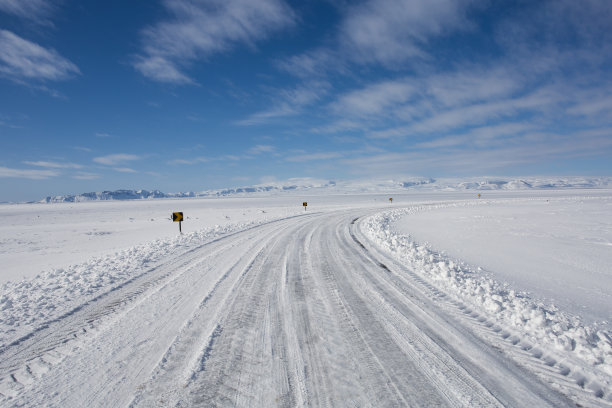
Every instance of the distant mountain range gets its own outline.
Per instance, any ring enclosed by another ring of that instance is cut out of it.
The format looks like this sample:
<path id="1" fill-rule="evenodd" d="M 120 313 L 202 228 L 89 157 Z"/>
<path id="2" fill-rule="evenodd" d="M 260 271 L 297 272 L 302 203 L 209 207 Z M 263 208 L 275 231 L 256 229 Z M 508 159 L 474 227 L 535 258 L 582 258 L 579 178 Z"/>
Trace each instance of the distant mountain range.
<path id="1" fill-rule="evenodd" d="M 397 192 L 414 190 L 449 191 L 474 190 L 513 190 L 548 189 L 612 188 L 612 177 L 588 178 L 583 177 L 549 178 L 538 177 L 517 179 L 491 178 L 455 179 L 412 178 L 401 181 L 391 180 L 324 181 L 311 179 L 291 179 L 285 182 L 251 186 L 193 192 L 165 193 L 158 190 L 124 190 L 93 192 L 74 195 L 49 196 L 39 202 L 45 203 L 76 202 L 116 200 L 130 200 L 172 198 L 240 196 L 268 194 L 299 193 L 325 193 L 329 194 L 360 193 L 376 193 Z"/>

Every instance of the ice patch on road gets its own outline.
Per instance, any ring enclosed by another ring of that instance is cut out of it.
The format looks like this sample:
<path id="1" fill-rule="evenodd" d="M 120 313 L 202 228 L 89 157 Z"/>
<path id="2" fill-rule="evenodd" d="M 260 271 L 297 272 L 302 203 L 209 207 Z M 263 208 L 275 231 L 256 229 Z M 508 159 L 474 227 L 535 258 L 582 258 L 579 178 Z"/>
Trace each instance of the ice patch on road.
<path id="1" fill-rule="evenodd" d="M 610 385 L 612 377 L 612 332 L 605 322 L 585 325 L 580 318 L 561 311 L 555 306 L 530 297 L 528 293 L 516 291 L 508 285 L 496 281 L 477 268 L 454 261 L 447 256 L 433 250 L 426 245 L 415 242 L 410 236 L 397 233 L 391 228 L 394 222 L 407 215 L 453 204 L 446 203 L 437 205 L 422 205 L 380 213 L 366 218 L 360 224 L 361 231 L 379 247 L 446 293 L 480 311 L 505 329 L 517 333 L 532 343 L 563 357 L 576 368 L 589 371 Z"/>
<path id="2" fill-rule="evenodd" d="M 129 280 L 146 272 L 148 267 L 166 257 L 178 257 L 189 250 L 228 234 L 244 230 L 274 220 L 269 219 L 212 227 L 170 238 L 159 239 L 123 250 L 108 256 L 92 258 L 87 262 L 44 272 L 33 278 L 25 279 L 19 282 L 7 282 L 0 287 L 0 350 L 16 340 L 26 336 L 42 325 L 66 314 L 102 294 L 112 290 Z"/>

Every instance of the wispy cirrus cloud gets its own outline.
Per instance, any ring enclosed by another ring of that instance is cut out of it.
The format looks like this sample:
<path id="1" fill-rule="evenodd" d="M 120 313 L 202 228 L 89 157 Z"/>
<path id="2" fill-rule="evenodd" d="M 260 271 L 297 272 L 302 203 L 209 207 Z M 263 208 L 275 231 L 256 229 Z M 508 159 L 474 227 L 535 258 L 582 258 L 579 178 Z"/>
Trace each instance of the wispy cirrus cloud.
<path id="1" fill-rule="evenodd" d="M 126 167 L 117 167 L 115 168 L 112 169 L 118 172 L 125 173 L 136 173 L 138 172 L 134 169 Z"/>
<path id="2" fill-rule="evenodd" d="M 118 153 L 120 154 L 112 154 L 110 155 L 97 157 L 92 160 L 96 163 L 101 164 L 109 166 L 116 166 L 123 163 L 133 161 L 141 160 L 142 158 L 141 156 L 130 154 Z"/>
<path id="3" fill-rule="evenodd" d="M 187 159 L 177 159 L 166 162 L 171 165 L 192 165 L 200 163 L 205 163 L 211 161 L 211 159 L 206 157 L 195 157 L 197 158 Z"/>
<path id="4" fill-rule="evenodd" d="M 238 121 L 237 124 L 243 126 L 256 125 L 268 122 L 272 120 L 298 114 L 306 107 L 319 101 L 326 96 L 332 86 L 327 81 L 311 81 L 292 88 L 270 90 L 271 108 L 254 113 L 245 119 Z"/>
<path id="5" fill-rule="evenodd" d="M 369 85 L 361 89 L 351 91 L 340 96 L 332 106 L 333 110 L 338 113 L 349 116 L 363 116 L 378 115 L 410 100 L 419 90 L 415 85 L 412 80 L 400 80 L 389 80 Z"/>
<path id="6" fill-rule="evenodd" d="M 473 27 L 467 16 L 468 7 L 477 1 L 471 0 L 369 0 L 348 9 L 340 28 L 340 42 L 352 59 L 364 63 L 376 63 L 388 66 L 399 64 L 411 58 L 427 58 L 428 54 L 426 47 L 430 38 L 460 30 L 466 30 Z"/>
<path id="7" fill-rule="evenodd" d="M 326 77 L 329 71 L 347 74 L 349 71 L 343 55 L 339 52 L 329 48 L 325 48 L 321 47 L 316 49 L 307 51 L 302 54 L 291 56 L 287 58 L 276 61 L 276 65 L 280 70 L 302 79 L 321 78 Z"/>
<path id="8" fill-rule="evenodd" d="M 59 176 L 61 173 L 57 170 L 52 170 L 48 169 L 44 170 L 30 169 L 21 169 L 9 168 L 0 166 L 0 178 L 16 178 L 36 180 L 41 180 Z"/>
<path id="9" fill-rule="evenodd" d="M 133 65 L 141 74 L 155 81 L 178 84 L 192 84 L 196 82 L 183 71 L 195 61 L 207 58 L 214 54 L 227 51 L 240 44 L 255 47 L 256 42 L 266 39 L 273 33 L 293 25 L 295 21 L 295 16 L 291 8 L 282 0 L 202 0 L 198 1 L 180 0 L 166 0 L 162 3 L 172 17 L 142 31 L 143 52 L 135 57 Z"/>
<path id="10" fill-rule="evenodd" d="M 201 156 L 188 159 L 176 159 L 168 161 L 167 164 L 174 165 L 194 165 L 203 163 L 218 162 L 234 162 L 239 161 L 245 159 L 249 159 L 253 157 L 246 155 L 235 155 L 227 154 L 218 156 L 210 157 Z"/>
<path id="11" fill-rule="evenodd" d="M 537 126 L 529 123 L 515 122 L 509 122 L 488 126 L 484 126 L 475 128 L 465 133 L 455 134 L 455 133 L 425 142 L 417 143 L 415 148 L 448 148 L 458 146 L 490 147 L 502 143 L 508 138 L 515 138 L 529 132 L 534 132 L 538 130 Z"/>
<path id="12" fill-rule="evenodd" d="M 59 81 L 69 79 L 80 74 L 79 68 L 54 50 L 45 48 L 37 44 L 22 38 L 12 32 L 5 30 L 0 30 L 0 75 L 15 82 L 22 83 L 27 83 L 32 80 L 43 81 Z"/>
<path id="13" fill-rule="evenodd" d="M 48 0 L 0 0 L 0 11 L 13 15 L 20 18 L 34 22 L 41 25 L 51 26 L 53 25 L 49 19 L 51 15 L 55 10 L 56 4 Z"/>
<path id="14" fill-rule="evenodd" d="M 332 36 L 333 40 L 327 44 L 278 61 L 277 66 L 282 70 L 300 78 L 314 78 L 324 76 L 330 72 L 346 74 L 351 71 L 351 64 L 364 65 L 378 65 L 399 70 L 408 62 L 430 62 L 434 59 L 429 48 L 430 41 L 446 35 L 474 30 L 477 25 L 468 17 L 471 9 L 482 4 L 486 4 L 486 0 L 368 0 L 354 3 L 347 2 L 338 5 L 341 21 L 334 29 Z"/>
<path id="15" fill-rule="evenodd" d="M 247 152 L 247 153 L 253 155 L 257 155 L 265 153 L 272 153 L 276 151 L 276 150 L 275 146 L 269 145 L 257 145 L 250 148 Z"/>
<path id="16" fill-rule="evenodd" d="M 79 180 L 93 180 L 101 178 L 100 174 L 88 172 L 78 172 L 74 174 L 73 173 L 72 178 Z"/>
<path id="17" fill-rule="evenodd" d="M 313 153 L 296 155 L 287 157 L 285 160 L 289 162 L 307 162 L 314 161 L 329 160 L 336 159 L 344 157 L 344 154 L 337 152 L 320 152 L 318 153 Z"/>
<path id="18" fill-rule="evenodd" d="M 26 161 L 23 163 L 28 165 L 47 168 L 56 169 L 80 169 L 84 166 L 74 163 L 62 163 L 58 162 L 40 161 Z"/>

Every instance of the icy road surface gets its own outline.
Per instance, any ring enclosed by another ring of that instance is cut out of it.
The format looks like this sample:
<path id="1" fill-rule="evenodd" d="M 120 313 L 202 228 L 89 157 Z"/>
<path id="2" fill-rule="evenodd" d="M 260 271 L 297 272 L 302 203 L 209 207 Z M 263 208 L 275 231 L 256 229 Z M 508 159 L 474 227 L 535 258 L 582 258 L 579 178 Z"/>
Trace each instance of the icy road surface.
<path id="1" fill-rule="evenodd" d="M 373 212 L 363 209 L 306 214 L 268 223 L 228 235 L 182 252 L 178 249 L 149 267 L 148 271 L 61 316 L 0 349 L 0 405 L 73 407 L 92 406 L 249 406 L 253 407 L 338 406 L 380 407 L 395 406 L 478 406 L 553 407 L 576 406 L 568 395 L 586 406 L 608 406 L 610 396 L 606 390 L 584 390 L 586 379 L 577 382 L 571 370 L 544 358 L 546 353 L 508 334 L 494 323 L 436 289 L 415 273 L 371 245 L 359 227 L 361 220 Z"/>

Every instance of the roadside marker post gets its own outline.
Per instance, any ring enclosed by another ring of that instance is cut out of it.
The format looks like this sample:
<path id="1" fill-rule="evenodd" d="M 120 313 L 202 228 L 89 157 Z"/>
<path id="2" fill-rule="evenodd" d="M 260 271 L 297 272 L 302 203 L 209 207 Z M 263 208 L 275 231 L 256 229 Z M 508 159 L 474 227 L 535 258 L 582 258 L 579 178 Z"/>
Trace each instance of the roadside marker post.
<path id="1" fill-rule="evenodd" d="M 307 203 L 308 202 L 303 202 L 303 206 L 305 211 L 306 211 Z"/>
<path id="2" fill-rule="evenodd" d="M 389 202 L 392 203 L 393 202 L 393 198 L 391 198 L 393 197 L 389 198 Z"/>
<path id="3" fill-rule="evenodd" d="M 183 216 L 183 212 L 173 212 L 172 217 L 173 222 L 178 222 L 179 224 L 179 231 L 182 235 L 182 222 L 184 218 Z"/>

